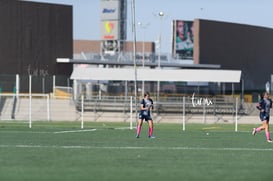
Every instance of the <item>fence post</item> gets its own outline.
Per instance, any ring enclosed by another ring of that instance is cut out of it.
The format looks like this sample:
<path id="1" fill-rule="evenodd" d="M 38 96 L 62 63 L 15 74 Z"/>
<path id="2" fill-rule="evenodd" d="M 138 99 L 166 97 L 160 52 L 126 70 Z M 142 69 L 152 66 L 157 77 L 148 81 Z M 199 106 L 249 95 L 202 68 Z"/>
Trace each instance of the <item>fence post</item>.
<path id="1" fill-rule="evenodd" d="M 235 111 L 235 132 L 239 131 L 238 130 L 238 116 L 237 118 L 238 110 L 238 97 L 236 97 L 235 102 L 236 102 Z"/>
<path id="2" fill-rule="evenodd" d="M 20 97 L 19 96 L 20 84 L 20 79 L 18 74 L 16 74 L 16 88 L 14 93 L 16 93 L 16 98 Z"/>
<path id="3" fill-rule="evenodd" d="M 81 129 L 85 128 L 84 127 L 84 117 L 83 119 L 84 113 L 84 97 L 82 94 L 81 99 Z"/>
<path id="4" fill-rule="evenodd" d="M 185 131 L 185 96 L 183 96 L 183 108 L 182 119 L 183 129 L 181 130 Z"/>
<path id="5" fill-rule="evenodd" d="M 50 109 L 50 101 L 48 93 L 47 96 L 47 118 L 49 122 L 51 120 Z"/>
<path id="6" fill-rule="evenodd" d="M 132 126 L 133 122 L 132 124 L 133 120 L 133 103 L 132 96 L 130 96 L 130 130 L 132 130 Z"/>
<path id="7" fill-rule="evenodd" d="M 29 128 L 33 127 L 32 126 L 32 108 L 31 110 L 32 104 L 32 77 L 33 76 L 29 75 Z"/>
<path id="8" fill-rule="evenodd" d="M 203 101 L 203 123 L 206 124 L 206 112 L 205 103 Z"/>
<path id="9" fill-rule="evenodd" d="M 54 74 L 53 77 L 53 97 L 55 97 L 55 90 L 56 82 L 56 78 Z"/>

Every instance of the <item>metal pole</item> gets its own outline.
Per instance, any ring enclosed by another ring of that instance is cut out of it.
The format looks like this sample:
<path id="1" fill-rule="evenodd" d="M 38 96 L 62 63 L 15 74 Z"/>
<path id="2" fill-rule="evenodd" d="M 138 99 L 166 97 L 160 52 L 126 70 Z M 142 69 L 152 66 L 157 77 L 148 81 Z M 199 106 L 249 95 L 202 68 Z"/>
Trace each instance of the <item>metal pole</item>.
<path id="1" fill-rule="evenodd" d="M 183 96 L 183 116 L 181 117 L 183 117 L 182 121 L 183 127 L 183 131 L 185 131 L 185 96 Z"/>
<path id="2" fill-rule="evenodd" d="M 85 128 L 84 127 L 84 97 L 82 94 L 81 99 L 81 129 Z"/>
<path id="3" fill-rule="evenodd" d="M 160 30 L 159 41 L 159 45 L 158 60 L 158 67 L 160 70 L 161 66 L 161 52 L 162 36 L 162 20 L 164 19 L 162 19 L 164 15 L 164 12 L 160 11 L 159 13 L 160 21 Z M 158 81 L 157 84 L 157 102 L 160 102 L 160 81 Z"/>
<path id="4" fill-rule="evenodd" d="M 132 130 L 133 116 L 133 100 L 131 95 L 130 97 L 130 130 Z"/>
<path id="5" fill-rule="evenodd" d="M 32 106 L 32 77 L 33 76 L 29 75 L 29 128 L 32 128 L 32 108 L 31 110 Z"/>
<path id="6" fill-rule="evenodd" d="M 132 16 L 132 24 L 133 40 L 133 54 L 134 70 L 135 79 L 134 82 L 134 93 L 135 97 L 134 95 L 135 103 L 135 118 L 137 123 L 137 75 L 136 58 L 136 34 L 135 17 L 135 0 L 132 0 L 131 6 L 132 10 L 131 8 Z"/>
<path id="7" fill-rule="evenodd" d="M 53 97 L 55 97 L 55 88 L 56 84 L 55 86 L 56 82 L 56 77 L 57 76 L 53 75 Z"/>
<path id="8" fill-rule="evenodd" d="M 16 97 L 19 98 L 19 93 L 20 85 L 20 81 L 19 74 L 16 74 Z"/>
<path id="9" fill-rule="evenodd" d="M 150 23 L 145 24 L 145 26 L 142 22 L 138 22 L 138 24 L 142 30 L 143 32 L 142 48 L 142 68 L 146 67 L 145 66 L 145 62 L 144 64 L 145 58 L 145 30 Z M 145 82 L 146 81 L 142 80 L 142 95 L 144 95 L 145 89 Z"/>
<path id="10" fill-rule="evenodd" d="M 142 48 L 142 68 L 144 68 L 145 53 L 145 49 L 144 38 L 144 27 L 143 29 L 143 33 Z M 144 95 L 144 80 L 142 80 L 142 95 Z"/>
<path id="11" fill-rule="evenodd" d="M 235 132 L 239 131 L 238 130 L 238 99 L 236 96 L 236 100 L 235 113 Z"/>
<path id="12" fill-rule="evenodd" d="M 46 98 L 47 96 L 47 118 L 49 122 L 51 118 L 50 111 L 50 104 L 49 95 L 47 94 Z"/>
<path id="13" fill-rule="evenodd" d="M 161 11 L 159 12 L 160 22 L 160 28 L 159 43 L 159 47 L 158 62 L 158 68 L 162 67 L 161 66 L 161 51 L 162 37 L 162 21 L 164 14 L 165 13 Z"/>

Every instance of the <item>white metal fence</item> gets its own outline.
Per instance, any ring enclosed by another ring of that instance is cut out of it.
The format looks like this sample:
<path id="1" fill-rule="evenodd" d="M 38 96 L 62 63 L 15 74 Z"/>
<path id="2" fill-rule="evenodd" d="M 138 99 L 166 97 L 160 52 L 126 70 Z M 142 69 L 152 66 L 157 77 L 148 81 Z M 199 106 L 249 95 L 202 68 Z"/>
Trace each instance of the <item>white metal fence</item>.
<path id="1" fill-rule="evenodd" d="M 28 94 L 0 94 L 0 121 L 23 121 L 28 123 L 31 128 L 34 121 L 75 121 L 79 122 L 79 127 L 84 129 L 84 122 L 105 122 L 109 121 L 114 122 L 126 122 L 131 129 L 133 128 L 137 120 L 137 116 L 139 107 L 139 103 L 135 104 L 132 97 L 120 96 L 94 96 L 88 99 L 82 96 L 79 100 L 75 101 L 69 98 L 57 98 L 48 94 Z M 175 123 L 180 123 L 185 131 L 187 123 L 202 123 L 206 124 L 225 123 L 233 124 L 236 132 L 238 129 L 238 120 L 241 121 L 243 116 L 249 113 L 250 107 L 245 108 L 236 98 L 228 97 L 213 98 L 199 97 L 182 97 L 169 97 L 159 102 L 154 101 L 154 109 L 152 113 L 153 119 L 156 123 L 164 122 Z"/>
<path id="2" fill-rule="evenodd" d="M 18 120 L 29 121 L 29 127 L 31 127 L 33 118 L 35 120 L 51 121 L 50 120 L 50 112 L 49 95 L 47 94 L 11 94 L 5 93 L 7 94 L 0 94 L 0 119 L 5 121 Z"/>
<path id="3" fill-rule="evenodd" d="M 221 123 L 220 119 L 221 120 L 226 123 L 228 119 L 229 123 L 235 124 L 235 131 L 239 130 L 238 129 L 238 114 L 245 114 L 245 110 L 239 107 L 239 103 L 238 98 L 230 98 L 226 100 L 222 98 L 217 98 L 209 99 L 211 98 L 193 97 L 185 97 L 179 98 L 169 97 L 168 100 L 163 101 L 159 102 L 154 102 L 154 109 L 152 114 L 154 121 L 159 122 L 165 119 L 166 122 L 171 122 L 171 119 L 175 119 L 176 123 L 183 123 L 183 130 L 185 130 L 185 125 L 191 121 L 198 123 Z M 126 97 L 122 96 L 118 97 L 112 96 L 98 97 L 94 97 L 86 99 L 82 96 L 76 103 L 76 108 L 81 114 L 81 121 L 83 126 L 84 121 L 92 119 L 94 121 L 99 121 L 103 119 L 118 119 L 117 115 L 119 115 L 114 113 L 122 113 L 124 121 L 130 122 L 130 127 L 132 127 L 133 123 L 137 121 L 137 112 L 139 108 L 139 104 L 134 104 L 131 97 Z"/>

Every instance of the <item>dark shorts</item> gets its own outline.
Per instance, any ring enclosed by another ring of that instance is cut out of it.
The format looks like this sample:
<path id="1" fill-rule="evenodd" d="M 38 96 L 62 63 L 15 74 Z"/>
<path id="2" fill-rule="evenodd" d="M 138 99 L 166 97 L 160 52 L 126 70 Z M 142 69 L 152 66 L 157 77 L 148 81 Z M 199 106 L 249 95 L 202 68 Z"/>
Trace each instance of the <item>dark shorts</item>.
<path id="1" fill-rule="evenodd" d="M 263 121 L 267 120 L 265 121 L 269 122 L 269 115 L 264 114 L 266 113 L 261 112 L 259 117 L 260 117 L 261 122 L 262 121 Z"/>
<path id="2" fill-rule="evenodd" d="M 152 119 L 150 115 L 145 115 L 139 114 L 139 119 L 147 121 L 149 120 L 153 120 Z"/>

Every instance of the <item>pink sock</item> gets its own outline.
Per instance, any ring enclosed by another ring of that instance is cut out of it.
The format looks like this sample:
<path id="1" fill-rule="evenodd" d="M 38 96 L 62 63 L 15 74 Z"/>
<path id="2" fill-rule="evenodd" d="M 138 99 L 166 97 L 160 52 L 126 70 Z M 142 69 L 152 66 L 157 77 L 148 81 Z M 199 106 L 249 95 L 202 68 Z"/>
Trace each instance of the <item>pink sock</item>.
<path id="1" fill-rule="evenodd" d="M 141 130 L 141 126 L 139 124 L 137 127 L 137 135 L 139 135 Z"/>
<path id="2" fill-rule="evenodd" d="M 149 128 L 149 136 L 152 136 L 153 134 L 153 128 Z"/>
<path id="3" fill-rule="evenodd" d="M 256 130 L 255 128 L 256 132 L 260 132 L 261 130 L 261 128 L 256 128 Z"/>
<path id="4" fill-rule="evenodd" d="M 270 132 L 265 132 L 266 138 L 268 140 L 270 140 Z"/>

